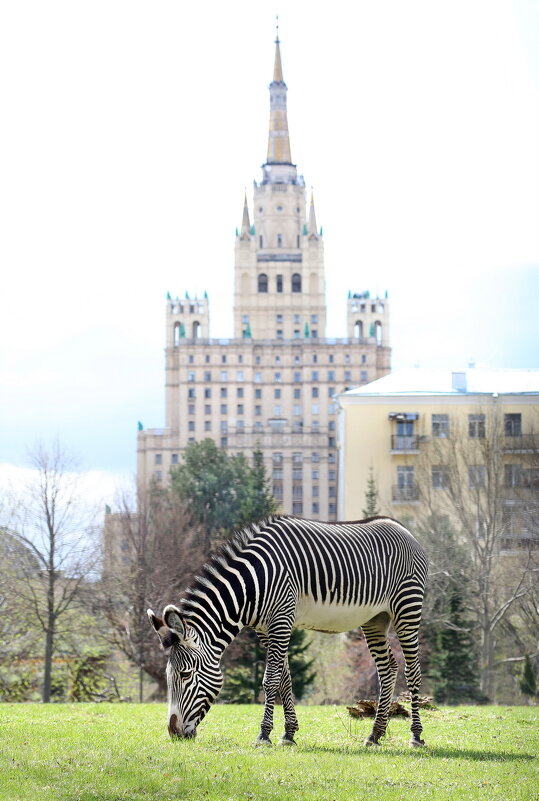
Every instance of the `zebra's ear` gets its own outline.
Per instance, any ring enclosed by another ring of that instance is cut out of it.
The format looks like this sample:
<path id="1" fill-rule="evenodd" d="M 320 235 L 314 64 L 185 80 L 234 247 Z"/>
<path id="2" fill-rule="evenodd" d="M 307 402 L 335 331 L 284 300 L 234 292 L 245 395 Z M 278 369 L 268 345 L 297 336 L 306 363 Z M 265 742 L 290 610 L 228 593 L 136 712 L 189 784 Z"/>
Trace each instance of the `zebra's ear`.
<path id="1" fill-rule="evenodd" d="M 156 632 L 158 633 L 161 628 L 165 625 L 163 620 L 157 617 L 151 609 L 147 609 L 147 613 L 150 623 Z"/>
<path id="2" fill-rule="evenodd" d="M 180 611 L 173 605 L 167 605 L 164 610 L 163 615 L 164 623 L 173 631 L 177 634 L 180 639 L 185 639 L 187 635 L 186 627 L 181 617 Z"/>

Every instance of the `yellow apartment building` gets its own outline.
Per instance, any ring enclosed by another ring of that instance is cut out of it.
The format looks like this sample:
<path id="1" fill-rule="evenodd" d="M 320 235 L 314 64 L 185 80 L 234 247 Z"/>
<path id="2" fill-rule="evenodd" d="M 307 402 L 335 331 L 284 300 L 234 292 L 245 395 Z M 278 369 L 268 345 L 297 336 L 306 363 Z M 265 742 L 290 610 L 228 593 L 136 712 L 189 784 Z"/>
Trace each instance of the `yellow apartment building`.
<path id="1" fill-rule="evenodd" d="M 338 447 L 339 465 L 338 515 L 340 519 L 361 519 L 366 505 L 366 491 L 370 474 L 375 479 L 380 512 L 411 522 L 433 513 L 444 514 L 451 518 L 464 506 L 477 509 L 480 518 L 483 503 L 494 504 L 499 511 L 502 550 L 512 551 L 523 546 L 538 546 L 539 477 L 539 370 L 473 368 L 461 370 L 413 368 L 398 371 L 339 395 Z"/>

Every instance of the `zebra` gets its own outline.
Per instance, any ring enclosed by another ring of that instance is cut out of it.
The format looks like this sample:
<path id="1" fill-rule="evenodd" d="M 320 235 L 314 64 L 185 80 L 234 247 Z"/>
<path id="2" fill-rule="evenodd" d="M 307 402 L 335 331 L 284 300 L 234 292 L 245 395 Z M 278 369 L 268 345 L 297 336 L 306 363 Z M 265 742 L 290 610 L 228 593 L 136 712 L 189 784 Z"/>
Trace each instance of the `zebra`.
<path id="1" fill-rule="evenodd" d="M 379 675 L 379 698 L 372 730 L 364 745 L 377 745 L 385 733 L 398 665 L 389 647 L 386 633 L 392 622 L 404 653 L 406 678 L 411 697 L 411 746 L 424 746 L 419 710 L 420 665 L 418 655 L 418 632 L 428 564 L 424 549 L 407 529 L 395 519 L 376 516 L 361 521 L 328 523 L 279 514 L 254 523 L 239 531 L 204 565 L 199 576 L 195 577 L 178 605 L 167 604 L 160 619 L 148 608 L 147 615 L 169 657 L 166 670 L 168 694 L 168 732 L 173 739 L 195 737 L 197 727 L 217 697 L 224 680 L 219 663 L 223 652 L 245 626 L 255 629 L 267 653 L 262 686 L 265 692 L 264 712 L 256 744 L 270 744 L 276 694 L 280 694 L 286 727 L 279 744 L 296 745 L 294 737 L 299 727 L 295 711 L 287 652 L 292 627 L 336 633 L 361 627 Z"/>

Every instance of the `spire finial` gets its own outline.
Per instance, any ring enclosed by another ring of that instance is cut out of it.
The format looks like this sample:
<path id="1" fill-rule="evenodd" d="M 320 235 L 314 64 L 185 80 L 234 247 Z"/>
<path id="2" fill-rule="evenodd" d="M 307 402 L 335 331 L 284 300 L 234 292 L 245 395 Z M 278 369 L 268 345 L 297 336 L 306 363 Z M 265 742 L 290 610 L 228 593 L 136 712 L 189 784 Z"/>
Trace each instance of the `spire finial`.
<path id="1" fill-rule="evenodd" d="M 279 17 L 280 16 L 276 15 L 276 38 L 275 43 L 278 44 L 280 40 L 279 39 Z"/>

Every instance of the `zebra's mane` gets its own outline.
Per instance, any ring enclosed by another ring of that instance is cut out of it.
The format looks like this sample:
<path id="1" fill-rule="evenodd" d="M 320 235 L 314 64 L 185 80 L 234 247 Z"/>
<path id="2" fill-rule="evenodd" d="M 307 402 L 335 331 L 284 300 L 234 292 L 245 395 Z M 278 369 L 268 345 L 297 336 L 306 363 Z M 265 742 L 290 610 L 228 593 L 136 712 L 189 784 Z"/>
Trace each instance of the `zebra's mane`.
<path id="1" fill-rule="evenodd" d="M 235 529 L 225 541 L 211 554 L 190 583 L 184 594 L 180 607 L 192 597 L 197 595 L 199 590 L 212 585 L 212 577 L 221 575 L 221 568 L 229 566 L 234 560 L 259 533 L 263 526 L 285 516 L 274 515 L 263 518 L 256 522 L 251 523 L 241 528 Z"/>

